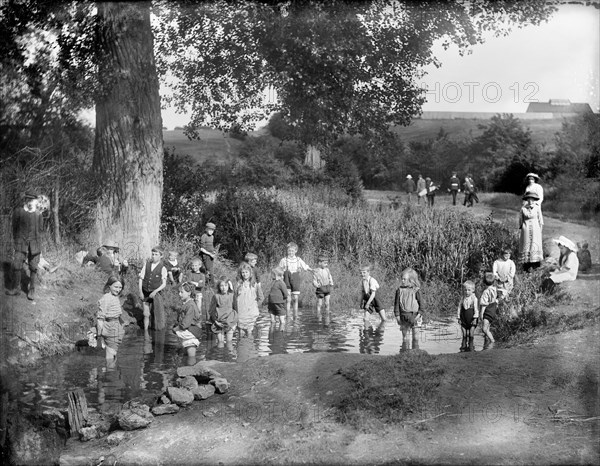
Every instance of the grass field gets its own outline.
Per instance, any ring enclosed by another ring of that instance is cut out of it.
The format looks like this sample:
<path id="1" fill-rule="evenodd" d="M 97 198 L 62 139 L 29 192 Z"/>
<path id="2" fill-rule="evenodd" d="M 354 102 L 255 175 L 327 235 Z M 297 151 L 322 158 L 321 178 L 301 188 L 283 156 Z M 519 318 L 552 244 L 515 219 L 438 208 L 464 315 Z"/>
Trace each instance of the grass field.
<path id="1" fill-rule="evenodd" d="M 211 158 L 224 161 L 236 156 L 242 141 L 232 138 L 226 133 L 216 130 L 205 129 L 200 131 L 201 140 L 189 140 L 184 134 L 182 130 L 164 130 L 163 135 L 165 148 L 174 148 L 177 153 L 190 155 L 194 160 L 201 163 Z M 431 139 L 435 139 L 442 127 L 454 139 L 466 137 L 478 137 L 483 131 L 477 126 L 488 124 L 490 120 L 476 119 L 448 119 L 430 120 L 414 119 L 408 127 L 398 127 L 394 130 L 406 141 L 425 141 Z M 555 146 L 555 133 L 560 131 L 563 119 L 558 118 L 549 120 L 523 120 L 523 124 L 531 130 L 534 143 L 543 144 L 546 150 L 553 150 Z"/>
<path id="2" fill-rule="evenodd" d="M 489 124 L 490 120 L 476 119 L 439 119 L 434 120 L 414 119 L 408 127 L 398 127 L 394 129 L 405 141 L 425 141 L 431 139 L 435 139 L 441 128 L 448 133 L 452 139 L 458 139 L 466 137 L 476 137 L 484 133 L 478 126 Z M 522 120 L 523 126 L 531 130 L 533 142 L 537 144 L 544 144 L 546 150 L 553 150 L 555 146 L 555 133 L 560 131 L 563 120 L 562 118 L 553 118 L 555 119 L 533 120 Z"/>

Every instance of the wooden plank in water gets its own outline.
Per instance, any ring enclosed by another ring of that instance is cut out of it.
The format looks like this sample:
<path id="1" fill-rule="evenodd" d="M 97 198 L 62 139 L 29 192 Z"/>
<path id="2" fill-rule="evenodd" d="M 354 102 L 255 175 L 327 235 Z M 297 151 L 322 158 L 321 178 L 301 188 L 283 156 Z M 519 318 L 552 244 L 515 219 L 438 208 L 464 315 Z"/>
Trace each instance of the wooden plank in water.
<path id="1" fill-rule="evenodd" d="M 73 391 L 68 392 L 68 418 L 70 429 L 72 435 L 77 435 L 80 429 L 87 426 L 88 413 L 87 402 L 83 389 L 78 389 Z"/>

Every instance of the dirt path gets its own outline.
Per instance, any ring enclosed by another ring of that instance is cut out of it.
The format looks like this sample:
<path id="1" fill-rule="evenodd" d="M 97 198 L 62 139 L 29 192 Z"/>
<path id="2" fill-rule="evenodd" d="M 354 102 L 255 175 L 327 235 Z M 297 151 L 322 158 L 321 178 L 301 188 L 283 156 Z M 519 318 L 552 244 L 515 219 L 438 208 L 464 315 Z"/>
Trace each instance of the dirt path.
<path id="1" fill-rule="evenodd" d="M 86 443 L 71 440 L 61 458 L 61 464 L 99 464 L 99 458 L 104 457 L 104 464 L 280 464 L 288 463 L 341 464 L 600 464 L 598 391 L 600 344 L 600 324 L 591 324 L 585 328 L 547 335 L 528 345 L 470 353 L 436 356 L 437 360 L 446 370 L 438 389 L 436 409 L 414 413 L 408 421 L 394 425 L 383 425 L 376 419 L 359 430 L 338 422 L 333 416 L 335 403 L 353 386 L 340 372 L 359 361 L 382 358 L 376 355 L 325 353 L 279 355 L 253 359 L 243 364 L 219 363 L 214 367 L 233 383 L 230 392 L 192 405 L 176 415 L 156 418 L 150 428 L 135 432 L 117 446 L 110 446 L 103 440 Z M 575 314 L 592 309 L 600 310 L 598 275 L 590 275 L 570 284 L 573 301 L 548 311 L 561 314 Z M 597 229 L 546 218 L 545 238 L 564 234 L 575 241 L 587 239 L 597 263 L 599 238 Z M 488 215 L 491 209 L 481 204 L 472 210 L 475 215 Z"/>

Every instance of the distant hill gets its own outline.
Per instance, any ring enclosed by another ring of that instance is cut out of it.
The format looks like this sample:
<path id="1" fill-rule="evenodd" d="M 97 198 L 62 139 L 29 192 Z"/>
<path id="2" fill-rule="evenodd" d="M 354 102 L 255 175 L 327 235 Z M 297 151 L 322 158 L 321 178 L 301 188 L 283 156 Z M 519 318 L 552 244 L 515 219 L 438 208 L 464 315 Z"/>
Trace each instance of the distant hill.
<path id="1" fill-rule="evenodd" d="M 242 141 L 229 137 L 226 133 L 216 130 L 205 129 L 199 131 L 200 135 L 200 140 L 189 140 L 184 134 L 182 130 L 163 130 L 163 137 L 165 149 L 174 148 L 177 154 L 186 154 L 190 156 L 200 164 L 211 158 L 221 161 L 225 161 L 237 156 Z"/>
<path id="2" fill-rule="evenodd" d="M 408 142 L 415 141 L 423 141 L 436 138 L 441 128 L 448 133 L 450 138 L 457 139 L 471 136 L 476 137 L 482 134 L 483 131 L 477 126 L 482 125 L 489 125 L 490 119 L 414 119 L 408 127 L 396 127 L 394 131 L 398 133 L 402 139 Z M 563 118 L 555 118 L 553 119 L 544 119 L 536 120 L 534 119 L 522 120 L 523 126 L 531 129 L 533 142 L 539 144 L 545 144 L 547 150 L 553 150 L 555 147 L 555 133 L 561 130 Z"/>
<path id="3" fill-rule="evenodd" d="M 225 161 L 237 156 L 242 141 L 230 137 L 221 131 L 206 129 L 200 131 L 201 139 L 191 141 L 184 135 L 182 130 L 164 130 L 163 135 L 165 148 L 175 148 L 176 153 L 189 155 L 200 164 L 211 157 L 221 161 Z M 483 131 L 477 126 L 490 124 L 488 119 L 414 119 L 408 127 L 398 127 L 394 129 L 406 142 L 432 139 L 436 139 L 441 127 L 445 130 L 451 138 L 478 137 Z M 534 120 L 534 119 L 522 120 L 524 125 L 531 129 L 534 143 L 545 144 L 547 150 L 553 150 L 555 146 L 555 133 L 560 131 L 563 120 L 562 118 Z M 258 135 L 267 133 L 266 128 L 255 133 Z"/>

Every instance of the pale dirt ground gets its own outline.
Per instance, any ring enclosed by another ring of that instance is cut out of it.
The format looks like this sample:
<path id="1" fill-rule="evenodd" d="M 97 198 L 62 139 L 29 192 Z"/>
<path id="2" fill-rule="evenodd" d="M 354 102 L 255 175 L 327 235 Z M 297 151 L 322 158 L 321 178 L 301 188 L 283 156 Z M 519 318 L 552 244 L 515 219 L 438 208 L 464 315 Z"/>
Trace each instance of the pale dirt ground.
<path id="1" fill-rule="evenodd" d="M 383 356 L 336 353 L 290 354 L 253 359 L 244 364 L 219 363 L 214 367 L 233 383 L 230 393 L 192 404 L 176 415 L 158 417 L 148 429 L 132 433 L 130 439 L 113 448 L 103 440 L 86 443 L 71 440 L 61 458 L 62 464 L 100 464 L 130 464 L 486 464 L 600 464 L 598 390 L 600 343 L 600 326 L 596 324 L 582 329 L 547 335 L 527 345 L 479 352 L 437 356 L 447 369 L 439 387 L 439 406 L 432 411 L 415 414 L 409 421 L 394 426 L 368 425 L 359 430 L 337 423 L 333 418 L 331 409 L 337 398 L 352 387 L 338 371 L 362 360 L 379 358 Z M 571 284 L 573 301 L 550 311 L 565 314 L 573 314 L 592 309 L 600 312 L 599 279 L 597 274 L 582 278 Z M 598 228 L 566 223 L 546 217 L 545 238 L 556 237 L 562 234 L 576 241 L 588 239 L 594 262 L 598 262 Z M 480 204 L 472 210 L 475 215 L 489 215 L 489 209 Z M 515 213 L 496 212 L 495 216 L 514 217 Z M 435 202 L 443 208 L 443 195 Z"/>

